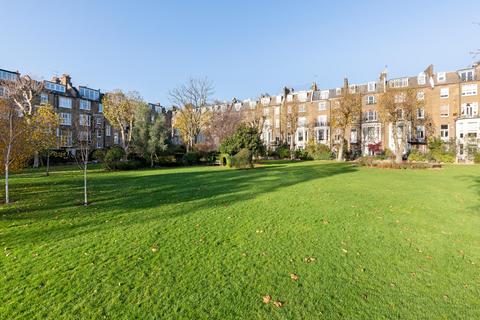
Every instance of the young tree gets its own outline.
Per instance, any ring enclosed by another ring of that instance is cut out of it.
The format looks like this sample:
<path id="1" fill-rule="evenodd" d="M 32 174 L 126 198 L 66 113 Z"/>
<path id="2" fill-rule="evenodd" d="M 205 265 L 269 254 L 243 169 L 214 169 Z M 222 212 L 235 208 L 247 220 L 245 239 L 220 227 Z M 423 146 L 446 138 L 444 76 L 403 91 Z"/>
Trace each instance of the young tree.
<path id="1" fill-rule="evenodd" d="M 392 133 L 393 140 L 395 148 L 394 152 L 396 163 L 401 163 L 403 155 L 406 150 L 408 139 L 415 121 L 417 111 L 419 108 L 423 108 L 424 102 L 423 100 L 417 100 L 417 91 L 412 88 L 388 88 L 380 96 L 378 103 L 380 113 L 380 117 L 383 123 L 390 126 Z"/>
<path id="2" fill-rule="evenodd" d="M 344 161 L 344 147 L 348 130 L 360 118 L 361 114 L 362 102 L 360 94 L 350 92 L 347 79 L 346 81 L 341 96 L 332 102 L 331 117 L 331 125 L 338 133 L 340 142 L 337 151 L 337 161 Z"/>
<path id="3" fill-rule="evenodd" d="M 287 98 L 291 91 L 291 90 L 284 86 L 283 92 L 283 96 L 281 108 L 281 129 L 284 133 L 283 141 L 288 142 L 288 137 L 290 137 L 290 141 L 289 144 L 291 157 L 292 159 L 296 156 L 294 155 L 295 147 L 295 138 L 299 124 L 299 112 L 297 104 L 287 104 Z"/>
<path id="4" fill-rule="evenodd" d="M 30 142 L 30 127 L 26 120 L 26 118 L 20 114 L 18 108 L 9 100 L 0 100 L 0 161 L 2 165 L 0 168 L 0 172 L 5 175 L 5 203 L 10 204 L 9 187 L 9 176 L 10 172 L 24 167 L 30 158 L 31 157 L 33 148 Z"/>
<path id="5" fill-rule="evenodd" d="M 25 117 L 27 124 L 32 125 L 31 120 L 35 112 L 35 104 L 43 89 L 43 83 L 32 79 L 29 75 L 25 75 L 17 78 L 15 81 L 3 81 L 2 85 L 6 88 L 6 93 L 7 99 L 11 100 L 14 104 L 19 112 Z M 35 168 L 39 166 L 39 154 L 38 150 L 35 150 L 34 157 L 34 163 L 33 165 Z"/>
<path id="6" fill-rule="evenodd" d="M 179 130 L 182 138 L 186 146 L 186 150 L 187 152 L 191 151 L 194 145 L 196 144 L 198 136 L 207 126 L 211 117 L 210 111 L 204 109 L 196 108 L 188 103 L 182 108 L 176 111 L 173 122 L 173 126 Z"/>
<path id="7" fill-rule="evenodd" d="M 109 121 L 112 126 L 120 131 L 122 148 L 124 149 L 126 157 L 128 155 L 131 141 L 132 141 L 132 136 L 135 114 L 135 109 L 144 104 L 144 102 L 137 92 L 133 92 L 125 93 L 120 90 L 115 90 L 115 91 L 108 93 L 103 97 L 102 102 L 104 109 L 104 116 Z"/>
<path id="8" fill-rule="evenodd" d="M 163 115 L 155 112 L 149 108 L 147 104 L 143 104 L 135 110 L 135 125 L 133 131 L 133 146 L 136 153 L 149 160 L 152 167 L 154 163 L 154 159 L 157 158 L 159 153 L 165 150 L 167 146 L 165 142 L 167 137 L 165 123 L 165 119 Z"/>
<path id="9" fill-rule="evenodd" d="M 92 150 L 92 143 L 91 139 L 93 131 L 92 120 L 88 117 L 80 118 L 80 121 L 74 125 L 75 129 L 74 144 L 76 147 L 75 158 L 79 167 L 83 172 L 83 182 L 84 196 L 83 205 L 86 206 L 89 204 L 88 199 L 87 176 L 89 157 Z"/>
<path id="10" fill-rule="evenodd" d="M 31 118 L 32 129 L 31 136 L 31 140 L 33 144 L 36 154 L 41 151 L 46 151 L 47 156 L 46 175 L 49 176 L 49 161 L 50 149 L 54 147 L 57 143 L 56 128 L 58 128 L 60 121 L 58 116 L 50 105 L 43 105 L 38 107 L 36 111 Z"/>

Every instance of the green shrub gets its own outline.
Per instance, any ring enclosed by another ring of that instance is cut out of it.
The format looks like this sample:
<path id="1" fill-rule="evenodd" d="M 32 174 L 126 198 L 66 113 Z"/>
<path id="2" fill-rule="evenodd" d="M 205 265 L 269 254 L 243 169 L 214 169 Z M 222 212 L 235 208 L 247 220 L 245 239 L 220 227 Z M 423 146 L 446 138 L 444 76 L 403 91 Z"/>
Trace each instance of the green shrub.
<path id="1" fill-rule="evenodd" d="M 120 160 L 109 163 L 108 169 L 111 170 L 117 170 L 121 171 L 134 170 L 138 169 L 145 168 L 147 165 L 145 161 L 135 160 L 121 161 Z"/>
<path id="2" fill-rule="evenodd" d="M 244 169 L 251 168 L 253 167 L 252 158 L 252 152 L 246 148 L 242 148 L 236 155 L 231 158 L 231 166 L 232 166 L 238 169 Z"/>
<path id="3" fill-rule="evenodd" d="M 475 154 L 474 157 L 474 163 L 479 164 L 480 164 L 480 152 L 479 152 Z"/>
<path id="4" fill-rule="evenodd" d="M 104 150 L 98 149 L 92 153 L 92 159 L 97 161 L 99 162 L 103 162 L 106 154 Z"/>
<path id="5" fill-rule="evenodd" d="M 316 160 L 330 160 L 334 157 L 329 147 L 323 144 L 317 144 L 312 142 L 308 144 L 305 150 L 307 153 L 309 158 Z"/>
<path id="6" fill-rule="evenodd" d="M 304 160 L 312 160 L 312 158 L 309 154 L 305 149 L 296 149 L 294 155 L 295 155 L 295 159 Z"/>
<path id="7" fill-rule="evenodd" d="M 107 169 L 109 169 L 114 170 L 110 167 L 116 162 L 120 161 L 125 155 L 124 149 L 119 146 L 112 146 L 106 153 L 104 158 L 104 162 Z"/>
<path id="8" fill-rule="evenodd" d="M 427 162 L 428 160 L 428 155 L 419 151 L 420 150 L 412 149 L 408 156 L 408 161 L 421 162 Z"/>
<path id="9" fill-rule="evenodd" d="M 290 148 L 291 147 L 283 145 L 285 146 L 279 146 L 276 151 L 278 151 L 277 152 L 279 159 L 289 159 L 291 154 L 290 149 Z"/>
<path id="10" fill-rule="evenodd" d="M 220 157 L 220 165 L 223 166 L 232 167 L 231 162 L 232 156 L 231 156 L 228 154 L 221 154 Z"/>
<path id="11" fill-rule="evenodd" d="M 220 146 L 219 152 L 233 155 L 237 154 L 241 149 L 245 148 L 249 150 L 256 155 L 262 154 L 264 151 L 264 147 L 257 128 L 244 125 L 240 125 L 236 130 L 233 135 L 225 139 Z"/>
<path id="12" fill-rule="evenodd" d="M 200 160 L 200 156 L 199 153 L 195 152 L 187 152 L 189 153 L 185 153 L 182 158 L 182 163 L 185 165 L 191 165 L 198 164 Z"/>

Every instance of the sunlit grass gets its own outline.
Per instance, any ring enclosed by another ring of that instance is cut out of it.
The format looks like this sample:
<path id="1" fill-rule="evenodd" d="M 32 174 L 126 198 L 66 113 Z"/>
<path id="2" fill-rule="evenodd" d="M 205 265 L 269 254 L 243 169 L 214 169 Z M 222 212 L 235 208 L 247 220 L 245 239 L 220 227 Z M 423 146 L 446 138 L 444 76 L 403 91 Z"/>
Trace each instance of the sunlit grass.
<path id="1" fill-rule="evenodd" d="M 361 319 L 480 318 L 480 166 L 452 166 L 439 170 L 390 170 L 359 168 L 352 165 L 320 162 L 271 162 L 252 170 L 228 170 L 216 167 L 199 167 L 107 173 L 96 168 L 89 176 L 91 206 L 82 207 L 82 177 L 76 167 L 62 168 L 45 178 L 42 172 L 32 171 L 12 176 L 13 206 L 0 206 L 1 277 L 0 275 L 1 318 L 43 319 L 47 318 L 176 319 L 182 318 L 249 319 Z M 262 298 L 268 294 L 272 299 L 267 305 Z M 282 301 L 283 307 L 275 307 L 274 301 Z"/>

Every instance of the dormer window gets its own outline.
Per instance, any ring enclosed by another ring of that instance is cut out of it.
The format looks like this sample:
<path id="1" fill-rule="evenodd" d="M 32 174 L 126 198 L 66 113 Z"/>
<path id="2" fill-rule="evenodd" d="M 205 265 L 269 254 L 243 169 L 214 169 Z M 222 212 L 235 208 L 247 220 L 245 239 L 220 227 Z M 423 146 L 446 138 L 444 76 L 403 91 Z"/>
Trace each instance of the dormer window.
<path id="1" fill-rule="evenodd" d="M 341 95 L 341 90 L 343 89 L 339 88 L 336 88 L 336 95 L 339 96 Z"/>
<path id="2" fill-rule="evenodd" d="M 350 93 L 354 94 L 355 92 L 356 94 L 356 85 L 350 85 L 349 88 Z"/>
<path id="3" fill-rule="evenodd" d="M 320 99 L 325 100 L 327 100 L 329 97 L 329 90 L 324 90 L 320 92 Z"/>
<path id="4" fill-rule="evenodd" d="M 267 106 L 270 102 L 270 97 L 262 97 L 261 100 L 262 105 Z"/>
<path id="5" fill-rule="evenodd" d="M 418 76 L 417 79 L 418 85 L 425 85 L 426 83 L 426 76 L 425 72 L 421 72 Z"/>
<path id="6" fill-rule="evenodd" d="M 79 90 L 81 96 L 87 99 L 94 100 L 99 100 L 100 92 L 97 90 L 90 89 L 85 87 L 80 87 Z"/>
<path id="7" fill-rule="evenodd" d="M 376 88 L 376 82 L 369 82 L 367 88 L 368 86 L 368 92 L 375 92 Z"/>
<path id="8" fill-rule="evenodd" d="M 459 75 L 462 81 L 473 81 L 474 79 L 474 70 L 472 69 L 473 70 L 467 70 L 461 71 L 460 70 Z"/>
<path id="9" fill-rule="evenodd" d="M 49 90 L 58 92 L 65 93 L 66 91 L 66 87 L 63 85 L 62 85 L 47 81 L 44 82 L 44 87 Z"/>
<path id="10" fill-rule="evenodd" d="M 408 78 L 402 78 L 398 79 L 394 79 L 389 81 L 389 83 L 390 87 L 395 88 L 408 87 L 409 81 L 408 83 Z"/>
<path id="11" fill-rule="evenodd" d="M 307 100 L 307 92 L 299 92 L 297 97 L 298 99 L 298 101 L 302 102 L 306 102 Z"/>
<path id="12" fill-rule="evenodd" d="M 441 72 L 437 73 L 437 82 L 442 83 L 446 81 L 446 72 Z"/>

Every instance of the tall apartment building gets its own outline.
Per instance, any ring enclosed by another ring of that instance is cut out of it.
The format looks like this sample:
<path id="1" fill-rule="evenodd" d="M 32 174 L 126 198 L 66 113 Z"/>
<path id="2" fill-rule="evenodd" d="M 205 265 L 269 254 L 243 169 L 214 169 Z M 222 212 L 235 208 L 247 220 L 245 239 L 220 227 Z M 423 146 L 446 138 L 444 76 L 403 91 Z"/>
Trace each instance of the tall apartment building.
<path id="1" fill-rule="evenodd" d="M 72 151 L 76 149 L 75 143 L 79 138 L 88 140 L 92 148 L 97 149 L 107 148 L 121 143 L 121 135 L 119 131 L 113 128 L 103 115 L 103 107 L 101 102 L 103 94 L 99 89 L 95 89 L 84 86 L 73 87 L 70 75 L 65 74 L 60 77 L 54 77 L 49 81 L 43 80 L 43 89 L 35 105 L 48 104 L 52 106 L 60 119 L 60 126 L 56 129 L 58 140 L 58 148 Z M 5 93 L 5 88 L 1 86 L 1 81 L 14 81 L 20 76 L 20 72 L 14 72 L 2 69 L 0 69 L 0 99 Z M 149 107 L 154 111 L 165 115 L 167 128 L 171 128 L 171 111 L 158 104 L 148 103 Z"/>
<path id="2" fill-rule="evenodd" d="M 365 155 L 384 149 L 395 150 L 392 124 L 381 122 L 378 102 L 379 96 L 388 88 L 414 88 L 417 92 L 417 100 L 424 100 L 424 108 L 417 110 L 415 127 L 411 128 L 408 140 L 407 151 L 413 148 L 426 151 L 427 147 L 427 137 L 426 118 L 431 126 L 431 136 L 439 137 L 446 142 L 454 140 L 457 146 L 457 157 L 459 161 L 467 161 L 472 149 L 480 148 L 480 119 L 478 111 L 479 98 L 478 91 L 480 80 L 480 64 L 476 63 L 469 68 L 449 72 L 435 71 L 431 65 L 417 75 L 392 79 L 388 79 L 386 71 L 382 72 L 377 79 L 363 84 L 349 84 L 346 78 L 342 86 L 331 89 L 318 89 L 315 84 L 308 90 L 290 92 L 273 96 L 263 96 L 253 100 L 233 101 L 233 110 L 240 112 L 245 122 L 250 122 L 253 116 L 263 114 L 262 138 L 266 146 L 273 148 L 282 143 L 289 143 L 292 137 L 288 136 L 281 114 L 287 112 L 292 105 L 298 112 L 298 122 L 294 138 L 295 148 L 304 148 L 310 142 L 321 143 L 334 148 L 339 141 L 336 129 L 331 127 L 331 109 L 334 101 L 342 95 L 343 90 L 348 90 L 352 93 L 359 93 L 362 97 L 362 118 L 350 127 L 347 139 L 351 149 Z M 208 107 L 212 110 L 224 110 L 228 103 Z"/>

